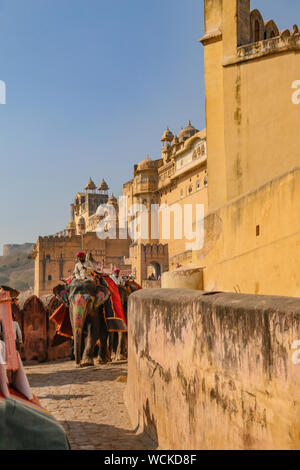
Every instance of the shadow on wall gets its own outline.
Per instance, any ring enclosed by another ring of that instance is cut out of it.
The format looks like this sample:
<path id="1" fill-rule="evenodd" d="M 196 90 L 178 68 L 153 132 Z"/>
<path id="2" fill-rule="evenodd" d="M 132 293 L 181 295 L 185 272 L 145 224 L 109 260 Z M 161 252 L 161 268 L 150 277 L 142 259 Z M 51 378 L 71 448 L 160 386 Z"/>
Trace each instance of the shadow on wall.
<path id="1" fill-rule="evenodd" d="M 146 433 L 146 435 L 150 436 L 152 440 L 156 443 L 158 443 L 158 436 L 157 427 L 154 415 L 151 416 L 150 405 L 149 406 L 149 401 L 147 398 L 146 404 L 147 405 L 143 407 L 143 413 L 144 429 L 144 433 Z"/>
<path id="2" fill-rule="evenodd" d="M 144 290 L 135 293 L 129 300 L 128 320 L 129 330 L 128 339 L 129 349 L 126 403 L 133 423 L 144 425 L 144 431 L 161 447 L 180 450 L 196 449 L 211 450 L 235 449 L 240 450 L 294 450 L 300 448 L 299 415 L 300 411 L 299 394 L 300 379 L 297 346 L 300 339 L 300 298 L 295 298 L 227 293 L 205 293 L 194 290 L 178 289 L 174 296 L 174 289 L 163 289 L 154 291 Z M 176 431 L 180 423 L 180 433 Z"/>

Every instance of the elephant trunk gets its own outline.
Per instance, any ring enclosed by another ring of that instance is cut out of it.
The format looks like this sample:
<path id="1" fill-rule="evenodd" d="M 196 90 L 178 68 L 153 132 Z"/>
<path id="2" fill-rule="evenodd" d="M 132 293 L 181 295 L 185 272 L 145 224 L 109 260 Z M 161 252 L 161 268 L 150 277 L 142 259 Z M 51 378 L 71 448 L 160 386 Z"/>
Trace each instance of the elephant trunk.
<path id="1" fill-rule="evenodd" d="M 87 301 L 87 297 L 79 294 L 74 297 L 73 303 L 73 322 L 74 344 L 74 352 L 76 364 L 79 365 L 81 361 L 82 348 L 83 336 L 83 331 L 85 322 L 87 315 L 87 307 L 88 303 Z"/>

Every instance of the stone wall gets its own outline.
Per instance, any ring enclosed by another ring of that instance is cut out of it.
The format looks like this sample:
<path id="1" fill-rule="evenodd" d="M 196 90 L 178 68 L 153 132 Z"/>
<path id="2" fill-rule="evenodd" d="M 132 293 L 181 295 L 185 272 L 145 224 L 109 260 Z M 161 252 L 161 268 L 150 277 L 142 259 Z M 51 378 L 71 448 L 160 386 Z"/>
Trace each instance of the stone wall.
<path id="1" fill-rule="evenodd" d="M 95 232 L 88 232 L 84 236 L 58 237 L 40 237 L 33 249 L 32 258 L 35 259 L 35 282 L 34 293 L 39 297 L 52 293 L 55 286 L 60 283 L 61 279 L 70 277 L 74 271 L 76 260 L 76 253 L 79 251 L 89 252 L 97 262 L 106 266 L 111 265 L 119 268 L 123 263 L 124 256 L 127 257 L 129 253 L 129 239 L 123 240 L 118 239 L 114 240 L 100 240 Z"/>
<path id="2" fill-rule="evenodd" d="M 221 293 L 211 294 L 190 290 L 176 290 L 163 289 L 154 291 L 144 290 L 133 294 L 129 300 L 129 373 L 126 394 L 126 401 L 133 424 L 149 434 L 164 449 L 300 449 L 300 366 L 295 361 L 300 355 L 292 347 L 293 343 L 300 339 L 300 299 Z"/>
<path id="3" fill-rule="evenodd" d="M 161 281 L 151 280 L 144 280 L 146 281 L 142 281 L 142 288 L 145 289 L 156 289 L 161 287 Z"/>
<path id="4" fill-rule="evenodd" d="M 210 291 L 216 291 L 241 292 L 247 294 L 270 295 L 300 297 L 300 273 L 298 265 L 298 261 L 300 254 L 300 219 L 294 215 L 300 212 L 300 166 L 289 172 L 234 200 L 215 211 L 207 214 L 204 223 L 204 245 L 202 250 L 194 254 L 193 263 L 204 266 L 203 281 L 203 290 Z"/>
<path id="5" fill-rule="evenodd" d="M 198 290 L 203 290 L 203 268 L 192 268 L 184 267 L 173 271 L 167 272 L 162 275 L 162 279 L 161 286 L 163 288 L 191 289 Z"/>

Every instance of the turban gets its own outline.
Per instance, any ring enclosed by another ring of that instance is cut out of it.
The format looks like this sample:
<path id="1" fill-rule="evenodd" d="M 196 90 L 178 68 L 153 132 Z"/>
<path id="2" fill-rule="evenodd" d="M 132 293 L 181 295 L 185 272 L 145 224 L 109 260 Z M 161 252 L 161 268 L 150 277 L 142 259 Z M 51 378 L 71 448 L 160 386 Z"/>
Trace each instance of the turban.
<path id="1" fill-rule="evenodd" d="M 116 273 L 120 273 L 120 270 L 119 269 L 115 269 L 114 272 L 114 273 L 118 274 Z"/>
<path id="2" fill-rule="evenodd" d="M 85 253 L 81 252 L 78 252 L 76 256 L 78 257 L 76 258 L 84 258 L 85 257 Z"/>

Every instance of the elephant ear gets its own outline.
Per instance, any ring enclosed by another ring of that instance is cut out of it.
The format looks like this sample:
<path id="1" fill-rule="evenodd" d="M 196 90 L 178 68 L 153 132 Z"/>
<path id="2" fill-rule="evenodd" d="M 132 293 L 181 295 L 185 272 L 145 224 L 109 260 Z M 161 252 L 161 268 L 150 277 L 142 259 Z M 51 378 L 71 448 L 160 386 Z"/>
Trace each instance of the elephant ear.
<path id="1" fill-rule="evenodd" d="M 59 285 L 55 287 L 54 286 L 53 291 L 54 295 L 60 300 L 67 306 L 69 306 L 69 287 L 66 285 Z"/>
<path id="2" fill-rule="evenodd" d="M 97 286 L 97 292 L 96 296 L 95 303 L 96 308 L 99 307 L 107 301 L 111 295 L 111 294 L 108 288 L 104 286 Z"/>

